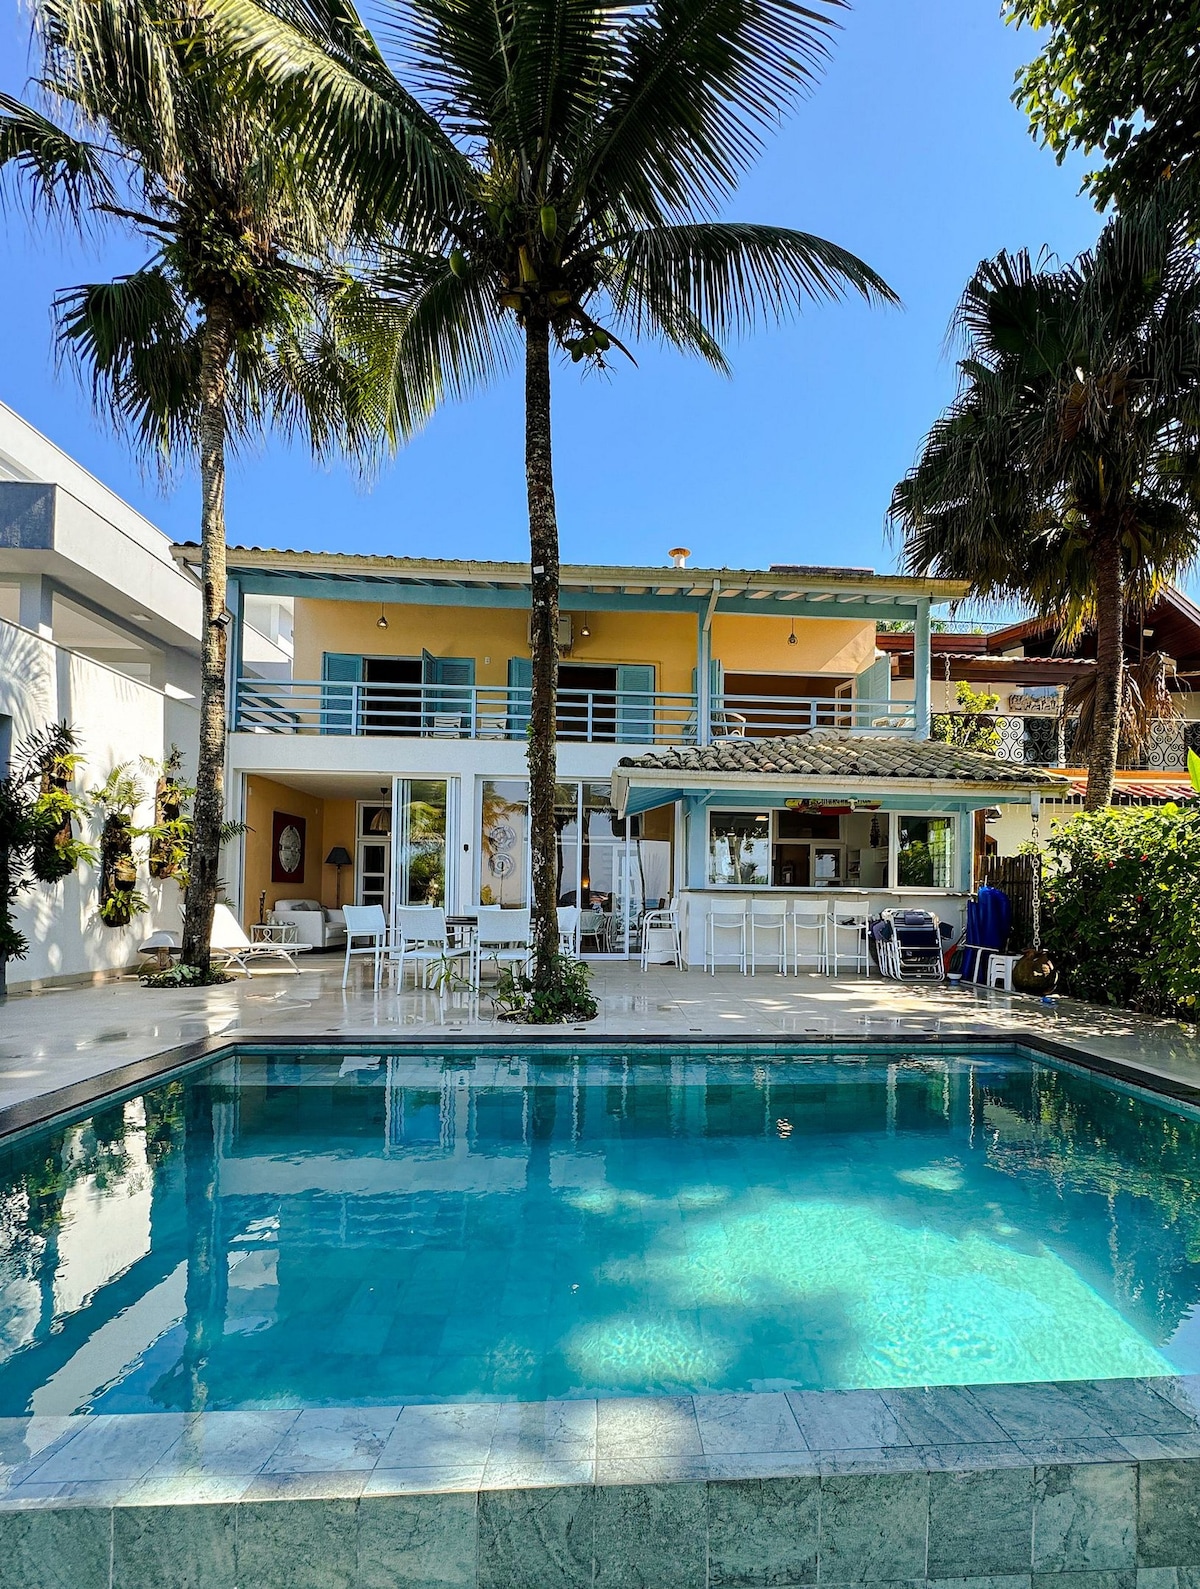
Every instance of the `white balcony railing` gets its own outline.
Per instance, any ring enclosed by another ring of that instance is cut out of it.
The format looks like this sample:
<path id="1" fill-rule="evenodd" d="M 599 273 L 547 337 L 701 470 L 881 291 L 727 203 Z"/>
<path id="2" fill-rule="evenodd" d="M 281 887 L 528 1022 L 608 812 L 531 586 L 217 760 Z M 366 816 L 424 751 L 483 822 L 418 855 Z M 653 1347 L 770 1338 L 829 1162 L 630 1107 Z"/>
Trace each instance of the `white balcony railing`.
<path id="1" fill-rule="evenodd" d="M 319 681 L 280 681 L 243 678 L 237 682 L 231 718 L 236 732 L 505 740 L 525 738 L 530 715 L 530 691 L 526 688 Z M 562 688 L 558 692 L 557 737 L 566 741 L 636 745 L 695 745 L 698 741 L 698 699 L 695 693 L 577 690 Z M 912 703 L 860 699 L 725 695 L 711 708 L 709 740 L 729 737 L 766 738 L 830 728 L 858 731 L 888 729 L 912 734 L 914 726 Z"/>

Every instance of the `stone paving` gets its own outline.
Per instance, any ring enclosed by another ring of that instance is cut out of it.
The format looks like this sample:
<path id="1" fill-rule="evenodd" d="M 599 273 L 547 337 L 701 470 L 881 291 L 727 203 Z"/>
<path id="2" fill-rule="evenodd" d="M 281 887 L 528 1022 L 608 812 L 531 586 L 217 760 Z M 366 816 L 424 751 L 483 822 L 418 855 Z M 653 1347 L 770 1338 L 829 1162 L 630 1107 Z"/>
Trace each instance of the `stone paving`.
<path id="1" fill-rule="evenodd" d="M 1048 1006 L 1031 997 L 960 986 L 897 984 L 877 977 L 761 974 L 745 978 L 733 969 L 715 975 L 658 966 L 643 975 L 635 965 L 602 961 L 594 966 L 593 986 L 601 1006 L 598 1018 L 586 1026 L 543 1029 L 568 1042 L 580 1031 L 618 1039 L 649 1036 L 693 1039 L 732 1037 L 940 1037 L 983 1032 L 999 1036 L 1036 1035 L 1200 1088 L 1200 1040 L 1192 1028 L 1061 999 Z M 515 1029 L 495 1023 L 486 994 L 481 1001 L 386 986 L 378 996 L 365 984 L 361 966 L 354 967 L 352 985 L 343 991 L 341 958 L 315 955 L 296 974 L 265 968 L 229 984 L 205 990 L 144 990 L 134 979 L 13 997 L 0 1007 L 0 1109 L 101 1074 L 157 1052 L 214 1037 L 252 1040 L 257 1034 L 302 1039 L 410 1038 L 426 1041 L 440 1033 L 511 1040 Z M 520 1028 L 521 1037 L 537 1035 L 537 1028 Z"/>

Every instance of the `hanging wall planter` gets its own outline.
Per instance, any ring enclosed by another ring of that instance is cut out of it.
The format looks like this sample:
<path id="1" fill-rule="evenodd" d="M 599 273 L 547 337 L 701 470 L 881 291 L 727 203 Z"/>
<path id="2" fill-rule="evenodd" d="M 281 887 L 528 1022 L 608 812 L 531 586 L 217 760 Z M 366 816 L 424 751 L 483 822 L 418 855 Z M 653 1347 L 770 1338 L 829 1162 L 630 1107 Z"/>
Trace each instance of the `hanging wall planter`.
<path id="1" fill-rule="evenodd" d="M 169 756 L 159 766 L 154 795 L 154 825 L 150 832 L 148 866 L 151 877 L 160 881 L 180 876 L 186 856 L 186 837 L 188 826 L 186 807 L 192 791 L 182 781 L 182 758 L 177 746 L 172 746 Z"/>

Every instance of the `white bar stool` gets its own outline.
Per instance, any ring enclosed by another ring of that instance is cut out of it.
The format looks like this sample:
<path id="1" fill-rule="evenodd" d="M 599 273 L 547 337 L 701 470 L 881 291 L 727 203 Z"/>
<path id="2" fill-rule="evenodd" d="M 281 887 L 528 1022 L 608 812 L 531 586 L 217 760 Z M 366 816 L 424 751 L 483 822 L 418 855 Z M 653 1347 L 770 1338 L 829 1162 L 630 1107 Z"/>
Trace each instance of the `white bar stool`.
<path id="1" fill-rule="evenodd" d="M 1020 956 L 991 952 L 986 974 L 986 986 L 990 989 L 998 989 L 1004 991 L 1012 991 L 1012 978 L 1013 970 Z"/>
<path id="2" fill-rule="evenodd" d="M 775 898 L 760 899 L 752 896 L 749 923 L 749 950 L 751 975 L 757 970 L 758 947 L 760 934 L 768 935 L 767 949 L 764 959 L 781 975 L 786 975 L 788 968 L 788 933 L 789 905 L 786 900 Z"/>
<path id="3" fill-rule="evenodd" d="M 748 912 L 746 899 L 718 901 L 714 899 L 706 917 L 705 929 L 706 933 L 705 958 L 706 970 L 715 975 L 717 962 L 737 964 L 743 976 L 747 973 Z M 717 949 L 717 934 L 733 936 L 735 947 L 731 952 L 722 954 Z"/>
<path id="4" fill-rule="evenodd" d="M 825 911 L 801 907 L 798 903 L 791 912 L 793 970 L 796 975 L 800 973 L 803 950 L 801 945 L 807 941 L 809 957 L 815 961 L 816 968 L 822 973 L 827 972 L 828 956 L 828 916 Z"/>
<path id="5" fill-rule="evenodd" d="M 861 971 L 870 976 L 869 943 L 869 918 L 864 911 L 834 908 L 829 911 L 827 935 L 827 970 L 835 977 L 838 973 L 840 960 L 850 961 L 856 971 Z M 842 948 L 842 939 L 849 934 L 853 934 L 853 948 L 848 950 Z"/>

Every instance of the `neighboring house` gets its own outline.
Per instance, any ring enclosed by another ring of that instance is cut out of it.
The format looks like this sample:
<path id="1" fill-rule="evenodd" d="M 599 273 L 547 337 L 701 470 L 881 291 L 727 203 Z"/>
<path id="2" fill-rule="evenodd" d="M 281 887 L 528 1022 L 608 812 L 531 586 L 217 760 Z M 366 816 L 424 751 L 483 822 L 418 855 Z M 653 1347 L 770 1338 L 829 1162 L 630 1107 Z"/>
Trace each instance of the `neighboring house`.
<path id="1" fill-rule="evenodd" d="M 934 713 L 954 713 L 959 682 L 1000 697 L 994 715 L 997 733 L 996 755 L 1005 762 L 1056 769 L 1068 776 L 1068 787 L 1044 803 L 1040 836 L 1045 837 L 1049 825 L 1083 809 L 1086 786 L 1085 759 L 1074 753 L 1072 721 L 1061 709 L 1071 683 L 1095 670 L 1095 637 L 1086 632 L 1066 651 L 1059 649 L 1054 624 L 1031 618 L 983 633 L 934 633 L 931 638 L 931 702 Z M 1131 666 L 1153 653 L 1162 653 L 1175 713 L 1154 723 L 1148 746 L 1139 754 L 1125 753 L 1115 783 L 1113 804 L 1162 804 L 1187 798 L 1193 793 L 1186 771 L 1188 750 L 1200 751 L 1200 609 L 1182 592 L 1169 586 L 1142 618 L 1132 617 L 1125 632 L 1125 655 Z M 1012 805 L 989 814 L 987 838 L 1002 854 L 1013 854 L 1032 837 L 1028 809 Z M 910 632 L 880 633 L 877 644 L 892 660 L 893 694 L 913 693 L 914 639 Z"/>
<path id="2" fill-rule="evenodd" d="M 187 776 L 194 771 L 197 726 L 199 595 L 195 580 L 172 559 L 170 539 L 11 410 L 0 403 L 0 768 L 24 735 L 65 719 L 77 731 L 85 760 L 76 788 L 95 788 L 117 764 L 163 759 L 173 743 L 181 747 Z M 143 869 L 139 885 L 152 910 L 125 928 L 108 928 L 98 916 L 97 870 L 83 866 L 62 884 L 22 895 L 18 923 L 32 945 L 28 957 L 7 967 L 11 990 L 114 972 L 138 961 L 137 945 L 155 928 L 180 929 L 179 890 L 173 882 L 151 883 Z M 290 670 L 287 648 L 249 630 L 252 665 Z M 153 820 L 149 802 L 136 816 L 142 824 Z"/>
<path id="3" fill-rule="evenodd" d="M 690 569 L 679 556 L 667 567 L 563 566 L 558 725 L 560 903 L 601 903 L 583 949 L 622 956 L 636 951 L 640 910 L 678 892 L 690 901 L 690 960 L 700 959 L 704 914 L 722 893 L 869 898 L 871 904 L 930 898 L 955 919 L 972 880 L 974 811 L 1059 787 L 1038 771 L 951 757 L 929 744 L 929 607 L 963 596 L 957 583 L 876 575 L 869 570 L 779 565 L 768 570 Z M 527 904 L 530 894 L 525 744 L 530 694 L 528 565 L 285 552 L 234 547 L 229 550 L 232 688 L 228 810 L 252 829 L 226 868 L 248 925 L 286 898 L 384 904 L 440 900 L 453 910 Z M 252 677 L 241 660 L 248 604 L 272 599 L 293 604 L 294 673 L 290 679 Z M 879 620 L 913 623 L 919 664 L 905 700 L 893 697 L 890 660 L 875 644 Z M 184 544 L 175 555 L 194 569 L 199 548 Z M 351 857 L 348 869 L 327 863 L 338 850 Z"/>

